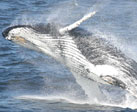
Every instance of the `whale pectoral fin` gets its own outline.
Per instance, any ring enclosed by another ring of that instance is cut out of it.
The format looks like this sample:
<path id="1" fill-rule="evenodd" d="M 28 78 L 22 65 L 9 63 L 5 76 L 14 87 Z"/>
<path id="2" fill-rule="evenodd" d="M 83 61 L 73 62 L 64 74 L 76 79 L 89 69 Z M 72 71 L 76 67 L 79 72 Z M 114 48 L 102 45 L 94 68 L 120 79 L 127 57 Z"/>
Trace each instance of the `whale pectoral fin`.
<path id="1" fill-rule="evenodd" d="M 114 77 L 108 75 L 106 76 L 101 76 L 102 79 L 108 83 L 113 85 L 116 86 L 120 87 L 124 89 L 126 89 L 126 84 L 124 83 L 120 80 Z"/>
<path id="2" fill-rule="evenodd" d="M 83 22 L 90 18 L 96 14 L 96 11 L 92 11 L 94 12 L 91 12 L 84 16 L 79 20 L 72 24 L 63 28 L 59 29 L 59 33 L 62 34 L 63 34 L 68 31 L 70 31 L 76 28 L 77 27 Z"/>

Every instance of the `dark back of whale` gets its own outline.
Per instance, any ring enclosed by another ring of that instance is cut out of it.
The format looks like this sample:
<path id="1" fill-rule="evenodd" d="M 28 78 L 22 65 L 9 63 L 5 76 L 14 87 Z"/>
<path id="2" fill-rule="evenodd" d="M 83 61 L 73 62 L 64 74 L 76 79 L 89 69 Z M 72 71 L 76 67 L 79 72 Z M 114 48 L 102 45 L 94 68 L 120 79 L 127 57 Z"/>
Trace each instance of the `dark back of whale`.
<path id="1" fill-rule="evenodd" d="M 81 52 L 92 64 L 97 65 L 106 65 L 104 64 L 115 66 L 121 68 L 121 70 L 127 74 L 132 77 L 135 77 L 137 80 L 137 62 L 132 59 L 128 57 L 123 53 L 116 47 L 109 42 L 102 38 L 97 38 L 99 37 L 92 36 L 92 34 L 81 28 L 76 28 L 69 32 L 69 34 L 74 37 L 73 38 L 78 47 L 78 48 Z M 116 62 L 110 61 L 111 59 L 114 60 L 116 60 Z"/>

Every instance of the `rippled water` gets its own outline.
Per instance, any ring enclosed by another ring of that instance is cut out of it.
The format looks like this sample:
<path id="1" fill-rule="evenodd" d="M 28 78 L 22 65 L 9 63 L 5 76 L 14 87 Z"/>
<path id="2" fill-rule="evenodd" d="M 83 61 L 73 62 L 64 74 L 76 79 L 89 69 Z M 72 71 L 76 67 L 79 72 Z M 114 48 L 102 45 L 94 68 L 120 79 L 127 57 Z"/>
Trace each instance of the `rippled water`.
<path id="1" fill-rule="evenodd" d="M 89 104 L 89 102 L 86 102 L 87 98 L 84 92 L 81 88 L 76 82 L 72 74 L 62 65 L 61 65 L 50 57 L 40 53 L 30 50 L 26 49 L 6 40 L 0 34 L 0 112 L 65 112 L 74 112 L 105 111 L 127 111 L 125 112 L 133 111 L 137 111 L 130 108 L 125 107 L 125 108 L 110 106 L 104 106 L 96 104 Z M 129 57 L 137 61 L 137 52 L 136 54 L 137 46 L 137 1 L 135 0 L 74 0 L 10 0 L 0 0 L 0 33 L 7 27 L 11 25 L 22 24 L 33 24 L 40 23 L 55 22 L 64 25 L 70 24 L 77 20 L 90 11 L 94 10 L 98 10 L 98 13 L 91 19 L 82 24 L 81 26 L 96 35 L 102 38 L 105 38 L 127 55 Z"/>

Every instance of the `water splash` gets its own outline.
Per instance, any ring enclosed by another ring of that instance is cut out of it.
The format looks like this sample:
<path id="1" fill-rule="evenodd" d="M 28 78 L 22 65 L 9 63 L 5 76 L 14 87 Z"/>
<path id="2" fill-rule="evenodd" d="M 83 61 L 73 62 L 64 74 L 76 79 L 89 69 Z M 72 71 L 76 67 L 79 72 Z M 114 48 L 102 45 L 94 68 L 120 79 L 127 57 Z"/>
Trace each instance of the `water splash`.
<path id="1" fill-rule="evenodd" d="M 126 39 L 114 34 L 113 32 L 101 31 L 95 28 L 92 32 L 94 36 L 96 36 L 98 38 L 102 38 L 106 40 L 111 44 L 115 46 L 115 47 L 123 52 L 127 57 L 131 58 L 137 62 L 137 57 L 136 48 L 137 42 L 136 40 L 131 38 L 132 39 Z M 89 31 L 91 28 L 88 28 Z"/>
<path id="2" fill-rule="evenodd" d="M 137 105 L 135 102 L 137 101 L 137 99 L 135 99 L 131 96 L 128 93 L 126 96 L 127 100 L 126 98 L 121 104 L 104 102 L 100 102 L 98 103 L 92 102 L 87 99 L 79 99 L 73 98 L 67 95 L 63 94 L 54 94 L 56 95 L 52 94 L 54 95 L 22 95 L 14 97 L 17 99 L 26 100 L 33 100 L 37 101 L 41 100 L 46 102 L 44 103 L 50 103 L 48 104 L 52 103 L 67 104 L 68 107 L 70 105 L 68 104 L 73 104 L 74 106 L 74 104 L 83 106 L 85 105 L 89 105 L 87 106 L 92 107 L 92 105 L 95 106 L 95 105 L 98 106 L 107 106 L 107 107 L 109 106 L 114 107 L 129 108 L 136 109 L 136 105 Z"/>
<path id="3" fill-rule="evenodd" d="M 62 3 L 61 3 L 57 6 L 53 7 L 50 11 L 51 14 L 44 16 L 39 19 L 37 18 L 32 20 L 32 16 L 31 19 L 27 19 L 30 17 L 27 15 L 23 15 L 23 17 L 20 17 L 15 20 L 12 25 L 21 24 L 32 24 L 32 25 L 37 23 L 40 21 L 44 23 L 46 22 L 44 21 L 51 22 L 56 21 L 57 23 L 65 25 L 72 22 L 72 20 L 77 20 L 77 18 L 81 17 L 81 15 L 85 14 L 86 11 L 88 13 L 89 11 L 91 12 L 92 10 L 96 10 L 98 11 L 102 9 L 109 3 L 108 0 L 105 1 L 96 3 L 90 10 L 89 9 L 89 7 L 84 8 L 79 5 L 80 4 L 76 2 L 78 1 L 72 2 L 72 1 L 70 2 L 66 1 Z M 94 94 L 98 93 L 97 97 L 101 97 L 102 98 L 103 96 L 100 91 L 96 91 L 96 88 L 93 89 L 93 87 L 89 86 L 89 87 L 86 86 L 91 85 L 92 85 L 89 81 L 89 83 L 80 79 L 80 85 L 85 87 L 81 87 L 84 88 L 85 92 L 88 96 L 91 99 L 87 99 L 89 100 L 85 102 L 83 101 L 75 102 L 75 100 L 72 100 L 72 96 L 71 98 L 66 98 L 66 96 L 62 97 L 58 96 L 47 97 L 41 96 L 22 96 L 19 98 L 34 99 L 41 99 L 52 100 L 63 99 L 69 102 L 73 103 L 77 103 L 81 102 L 82 104 L 87 103 L 91 104 L 92 103 L 99 103 L 99 101 L 95 99 L 93 93 L 92 95 L 90 90 L 92 88 L 94 91 L 95 93 Z M 106 38 L 104 39 L 109 40 L 113 44 L 118 47 L 129 56 L 131 55 L 131 57 L 136 59 L 136 54 L 134 57 L 132 53 L 135 51 L 135 47 L 133 50 L 133 47 L 125 43 L 123 45 L 123 39 L 122 41 L 120 37 L 119 39 L 112 35 L 112 33 L 109 34 L 100 32 L 96 32 L 92 31 L 95 33 L 97 37 Z M 137 102 L 135 98 L 130 95 L 126 93 L 124 93 L 123 98 L 119 104 L 116 105 L 118 106 L 125 107 L 136 108 L 136 102 Z M 116 104 L 114 100 L 112 100 L 112 97 L 110 93 L 108 96 L 108 102 L 101 102 L 101 104 L 112 105 L 110 106 L 115 106 Z M 76 16 L 74 16 L 78 11 L 80 7 L 82 11 L 82 12 Z M 129 49 L 127 50 L 127 45 Z M 47 16 L 47 19 L 44 18 Z M 134 103 L 131 102 L 134 100 Z M 88 88 L 90 87 L 91 87 L 91 88 L 90 89 Z M 64 7 L 66 8 L 61 8 Z M 62 15 L 64 16 L 59 16 Z M 123 92 L 121 92 L 122 93 L 123 95 Z M 129 51 L 129 55 L 128 53 Z M 106 94 L 105 92 L 104 94 Z M 118 98 L 117 96 L 116 98 Z M 75 10 L 77 11 L 74 11 Z M 69 16 L 66 16 L 67 15 Z M 83 84 L 84 83 L 86 84 Z M 113 96 L 113 93 L 112 94 Z"/>

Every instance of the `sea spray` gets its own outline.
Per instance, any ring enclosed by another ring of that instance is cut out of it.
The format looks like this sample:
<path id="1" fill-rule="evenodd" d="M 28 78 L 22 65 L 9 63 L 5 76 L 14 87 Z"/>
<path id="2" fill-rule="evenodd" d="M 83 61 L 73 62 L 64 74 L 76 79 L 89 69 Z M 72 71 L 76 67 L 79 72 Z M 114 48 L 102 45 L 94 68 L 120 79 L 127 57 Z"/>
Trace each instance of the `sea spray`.
<path id="1" fill-rule="evenodd" d="M 93 95 L 93 91 L 92 94 L 91 94 L 91 92 L 88 91 L 87 90 L 91 90 L 89 88 L 88 89 L 84 89 L 86 94 L 88 95 L 91 100 L 93 97 L 94 96 L 95 99 L 95 96 Z M 81 84 L 86 81 L 78 81 L 78 82 L 81 82 L 79 84 L 82 85 L 82 88 L 87 88 L 85 84 Z M 100 92 L 97 92 L 95 91 L 95 93 L 100 93 L 97 95 L 97 98 L 101 96 Z M 96 89 L 95 88 L 93 90 L 97 90 L 97 86 Z M 80 80 L 82 80 L 81 78 Z M 93 85 L 92 83 L 91 85 Z M 77 80 L 77 79 L 76 79 Z M 83 85 L 84 85 L 84 86 Z M 92 87 L 91 87 L 92 88 Z M 91 95 L 91 96 L 90 95 Z M 93 95 L 93 96 L 92 95 Z M 102 97 L 101 97 L 102 98 Z"/>

